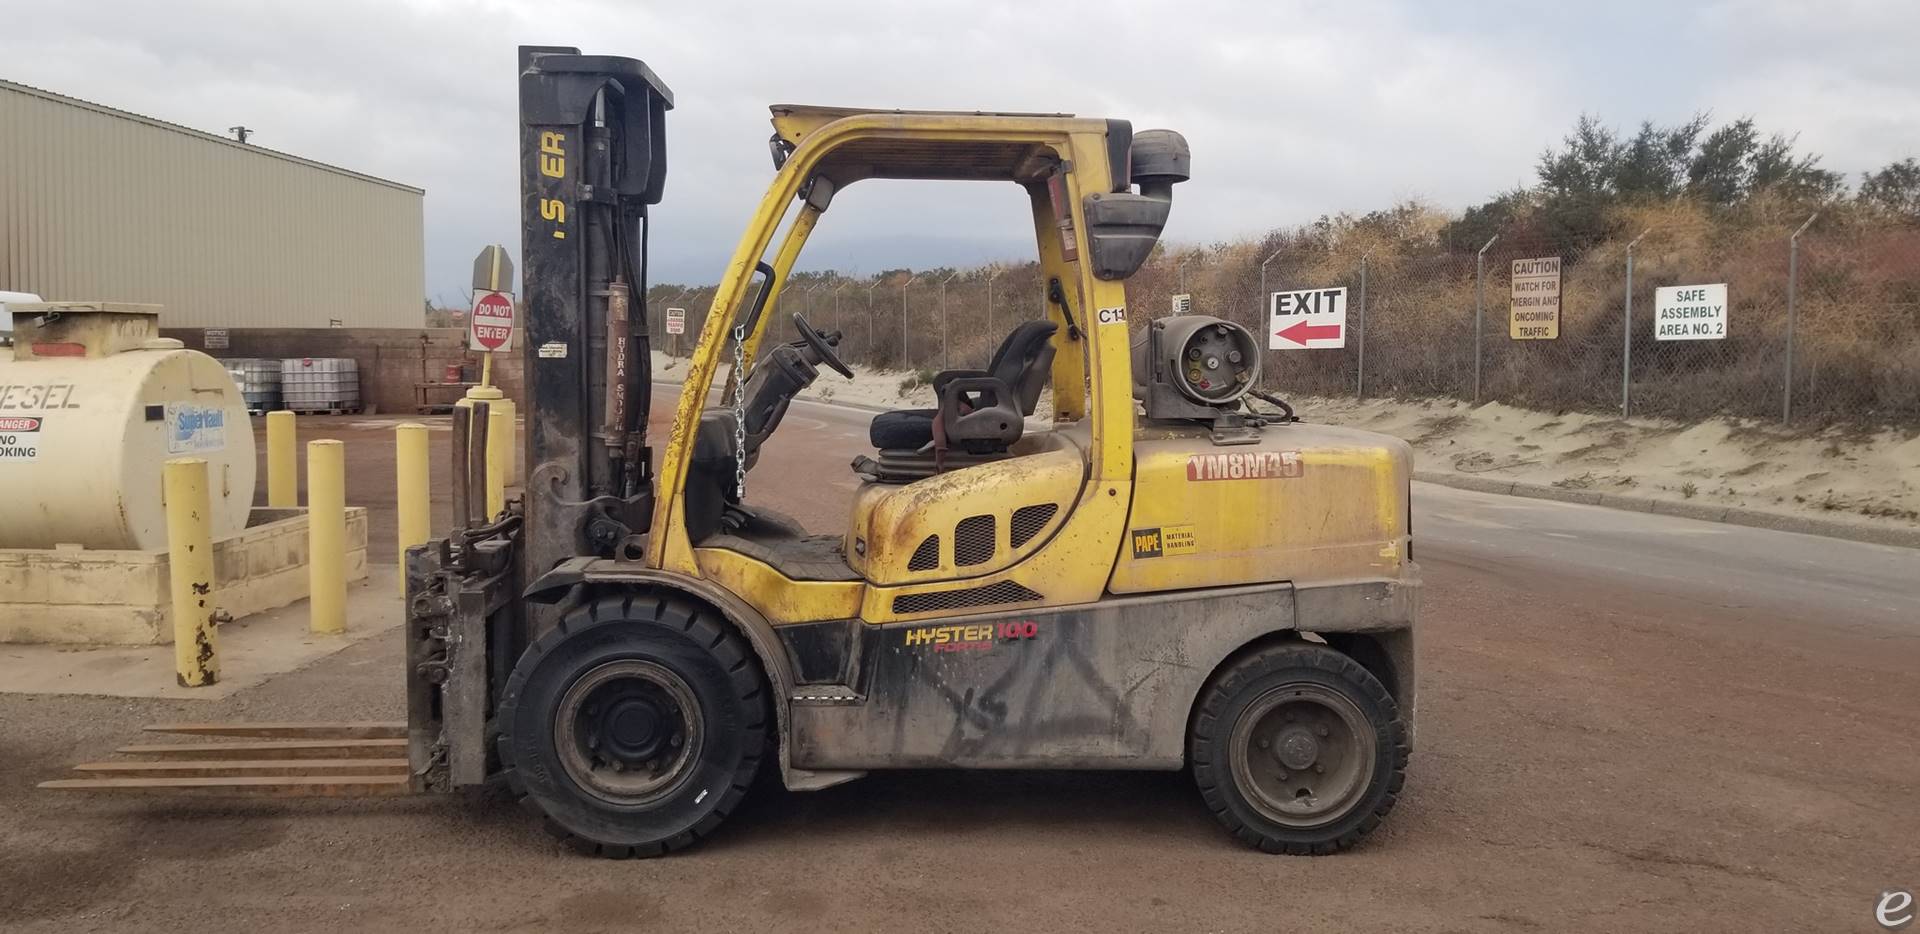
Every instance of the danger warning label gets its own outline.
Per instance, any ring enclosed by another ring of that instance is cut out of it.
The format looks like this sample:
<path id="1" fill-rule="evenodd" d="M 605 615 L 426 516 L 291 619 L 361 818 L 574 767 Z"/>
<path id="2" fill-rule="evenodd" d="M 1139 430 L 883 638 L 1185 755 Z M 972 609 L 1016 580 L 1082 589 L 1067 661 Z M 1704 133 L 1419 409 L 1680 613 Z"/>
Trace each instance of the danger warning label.
<path id="1" fill-rule="evenodd" d="M 31 460 L 37 458 L 39 435 L 43 422 L 41 417 L 22 416 L 0 417 L 0 461 L 17 460 Z"/>

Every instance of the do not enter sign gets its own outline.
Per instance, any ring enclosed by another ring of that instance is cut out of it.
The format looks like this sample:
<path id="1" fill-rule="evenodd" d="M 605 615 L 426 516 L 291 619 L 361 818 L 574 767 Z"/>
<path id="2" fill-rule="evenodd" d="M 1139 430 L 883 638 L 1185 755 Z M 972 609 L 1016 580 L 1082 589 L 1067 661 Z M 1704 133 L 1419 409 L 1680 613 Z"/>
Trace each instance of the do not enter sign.
<path id="1" fill-rule="evenodd" d="M 508 293 L 476 289 L 469 319 L 469 348 L 473 350 L 497 351 L 510 349 L 515 320 L 514 303 Z"/>

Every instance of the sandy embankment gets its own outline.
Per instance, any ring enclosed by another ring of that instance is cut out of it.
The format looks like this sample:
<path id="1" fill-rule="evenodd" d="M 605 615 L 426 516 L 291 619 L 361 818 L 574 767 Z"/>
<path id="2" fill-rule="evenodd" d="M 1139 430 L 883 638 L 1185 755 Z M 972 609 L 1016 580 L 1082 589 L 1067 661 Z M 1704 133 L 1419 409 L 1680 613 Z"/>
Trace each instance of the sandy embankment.
<path id="1" fill-rule="evenodd" d="M 1418 400 L 1295 399 L 1302 419 L 1357 427 L 1401 437 L 1415 446 L 1419 468 L 1628 496 L 1717 504 L 1786 513 L 1870 521 L 1891 526 L 1920 529 L 1920 436 L 1892 431 L 1786 430 L 1768 423 L 1719 419 L 1697 424 L 1590 414 L 1536 412 L 1493 403 L 1476 408 L 1458 401 Z M 852 382 L 827 372 L 801 397 L 875 407 L 932 407 L 933 391 L 908 374 L 856 366 Z M 655 353 L 655 375 L 675 382 L 684 375 L 686 362 Z"/>

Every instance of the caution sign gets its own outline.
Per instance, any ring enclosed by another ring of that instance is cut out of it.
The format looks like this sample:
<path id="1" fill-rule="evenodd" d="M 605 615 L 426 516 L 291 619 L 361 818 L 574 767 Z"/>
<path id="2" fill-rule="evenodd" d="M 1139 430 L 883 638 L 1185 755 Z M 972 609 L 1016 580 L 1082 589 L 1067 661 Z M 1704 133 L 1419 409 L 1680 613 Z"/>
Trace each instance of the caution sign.
<path id="1" fill-rule="evenodd" d="M 684 333 L 686 312 L 685 308 L 671 307 L 666 310 L 665 325 L 666 333 L 670 335 L 679 335 Z"/>
<path id="2" fill-rule="evenodd" d="M 1339 288 L 1277 291 L 1270 294 L 1269 348 L 1277 350 L 1326 349 L 1344 348 L 1346 341 L 1347 289 Z"/>
<path id="3" fill-rule="evenodd" d="M 1655 336 L 1657 340 L 1717 340 L 1726 338 L 1728 325 L 1727 284 L 1718 284 L 1683 286 L 1655 289 Z"/>
<path id="4" fill-rule="evenodd" d="M 479 351 L 499 351 L 511 349 L 511 340 L 515 322 L 515 310 L 511 296 L 503 292 L 476 289 L 469 319 L 469 349 Z"/>
<path id="5" fill-rule="evenodd" d="M 43 422 L 42 418 L 35 416 L 0 416 L 0 462 L 9 461 L 32 460 L 37 458 L 40 433 Z"/>
<path id="6" fill-rule="evenodd" d="M 1510 307 L 1510 338 L 1516 340 L 1554 340 L 1559 336 L 1561 297 L 1561 257 L 1526 258 L 1512 261 Z"/>

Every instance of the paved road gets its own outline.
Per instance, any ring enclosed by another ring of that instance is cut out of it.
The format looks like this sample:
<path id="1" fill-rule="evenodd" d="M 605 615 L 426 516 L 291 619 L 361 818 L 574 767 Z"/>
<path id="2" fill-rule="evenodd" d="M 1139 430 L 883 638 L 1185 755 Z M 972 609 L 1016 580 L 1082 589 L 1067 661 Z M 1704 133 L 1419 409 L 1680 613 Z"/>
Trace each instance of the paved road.
<path id="1" fill-rule="evenodd" d="M 99 756 L 144 722 L 176 718 L 393 717 L 401 709 L 396 638 L 377 639 L 221 703 L 0 696 L 0 928 L 14 930 L 257 929 L 694 930 L 1503 930 L 1868 931 L 1879 891 L 1920 881 L 1920 552 L 1424 486 L 1416 488 L 1416 554 L 1426 571 L 1419 738 L 1405 799 L 1384 828 L 1354 853 L 1317 859 L 1263 857 L 1228 841 L 1181 774 L 908 773 L 881 775 L 817 794 L 759 791 L 714 840 L 683 856 L 634 864 L 577 859 L 548 842 L 531 820 L 496 799 L 297 803 L 187 804 L 49 797 L 26 788 L 74 759 Z M 801 402 L 749 481 L 750 494 L 824 530 L 842 524 L 853 481 L 844 464 L 864 447 L 864 414 Z"/>

